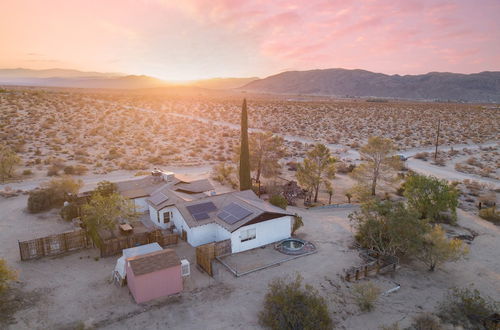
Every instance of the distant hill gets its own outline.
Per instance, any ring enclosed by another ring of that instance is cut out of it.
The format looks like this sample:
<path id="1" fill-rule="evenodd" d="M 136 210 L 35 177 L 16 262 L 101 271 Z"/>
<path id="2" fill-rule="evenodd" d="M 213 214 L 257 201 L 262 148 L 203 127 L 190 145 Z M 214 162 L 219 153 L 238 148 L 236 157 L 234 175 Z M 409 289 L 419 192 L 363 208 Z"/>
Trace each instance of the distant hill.
<path id="1" fill-rule="evenodd" d="M 425 100 L 430 100 L 480 102 L 500 102 L 500 72 L 484 72 L 473 74 L 462 74 L 433 72 L 421 75 L 389 75 L 362 70 L 331 69 L 323 70 L 297 71 L 289 71 L 251 82 L 239 89 L 250 92 L 286 94 L 299 94 L 347 97 L 368 97 Z"/>
<path id="2" fill-rule="evenodd" d="M 0 78 L 48 78 L 57 77 L 61 78 L 76 77 L 104 77 L 123 76 L 123 74 L 117 73 L 111 73 L 89 72 L 67 69 L 56 69 L 58 68 L 50 69 L 39 70 L 20 68 L 16 68 L 14 69 L 0 69 Z"/>
<path id="3" fill-rule="evenodd" d="M 21 68 L 17 69 L 0 69 L 0 85 L 42 86 L 59 87 L 90 88 L 113 88 L 124 89 L 147 88 L 166 86 L 167 83 L 159 79 L 147 76 L 125 75 L 114 73 L 85 72 L 76 70 L 56 69 L 38 70 L 24 69 Z"/>
<path id="4" fill-rule="evenodd" d="M 201 80 L 196 81 L 189 83 L 193 86 L 210 89 L 230 89 L 239 88 L 251 82 L 260 79 L 256 77 L 251 77 L 249 78 L 217 78 Z"/>

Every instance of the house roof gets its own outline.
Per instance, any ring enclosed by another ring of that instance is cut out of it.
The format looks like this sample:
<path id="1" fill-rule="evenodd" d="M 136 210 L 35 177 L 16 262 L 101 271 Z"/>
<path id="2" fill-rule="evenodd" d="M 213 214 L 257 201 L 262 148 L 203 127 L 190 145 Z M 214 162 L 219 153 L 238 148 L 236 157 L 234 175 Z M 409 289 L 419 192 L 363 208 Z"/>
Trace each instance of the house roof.
<path id="1" fill-rule="evenodd" d="M 136 276 L 141 275 L 152 273 L 160 270 L 169 268 L 175 266 L 180 265 L 181 263 L 179 258 L 173 249 L 164 249 L 164 250 L 152 252 L 147 254 L 142 255 L 129 258 L 126 260 L 130 263 L 130 267 Z"/>
<path id="2" fill-rule="evenodd" d="M 260 199 L 250 190 L 234 192 L 212 196 L 193 201 L 176 203 L 176 206 L 190 228 L 213 223 L 218 224 L 230 232 L 233 232 L 239 228 L 255 220 L 260 217 L 263 219 L 268 220 L 279 217 L 293 214 L 270 204 Z M 227 222 L 221 219 L 218 215 L 220 211 L 233 204 L 236 204 L 244 210 L 242 219 L 232 222 Z M 201 204 L 211 202 L 215 205 L 216 210 L 207 212 L 207 218 L 200 220 L 196 220 L 187 207 Z"/>
<path id="3" fill-rule="evenodd" d="M 179 191 L 191 194 L 202 193 L 207 191 L 214 190 L 214 188 L 210 181 L 206 179 L 200 179 L 202 180 L 197 180 L 189 182 L 180 182 L 176 184 L 173 188 L 173 190 Z"/>
<path id="4" fill-rule="evenodd" d="M 131 199 L 135 198 L 146 197 L 150 195 L 156 190 L 166 184 L 161 177 L 157 177 L 149 175 L 145 177 L 129 180 L 116 182 L 115 184 L 119 193 L 125 197 Z M 171 182 L 168 183 L 171 185 L 180 182 L 179 180 L 174 177 Z"/>
<path id="5" fill-rule="evenodd" d="M 206 191 L 213 190 L 214 188 L 211 183 L 206 179 L 189 182 L 174 181 L 166 183 L 158 189 L 152 192 L 151 195 L 147 200 L 148 204 L 152 206 L 155 210 L 160 210 L 168 206 L 175 205 L 181 202 L 191 201 L 201 199 L 207 197 L 204 193 Z"/>

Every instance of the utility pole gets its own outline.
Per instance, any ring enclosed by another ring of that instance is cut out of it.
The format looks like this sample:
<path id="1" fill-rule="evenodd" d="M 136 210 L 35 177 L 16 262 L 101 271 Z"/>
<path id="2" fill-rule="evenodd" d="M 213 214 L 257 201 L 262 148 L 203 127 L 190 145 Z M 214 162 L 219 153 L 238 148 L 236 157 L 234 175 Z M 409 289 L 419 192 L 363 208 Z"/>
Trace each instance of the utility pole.
<path id="1" fill-rule="evenodd" d="M 440 119 L 439 117 L 438 122 L 436 138 L 435 150 L 434 161 L 438 160 L 437 159 L 438 148 L 439 142 L 440 126 Z"/>

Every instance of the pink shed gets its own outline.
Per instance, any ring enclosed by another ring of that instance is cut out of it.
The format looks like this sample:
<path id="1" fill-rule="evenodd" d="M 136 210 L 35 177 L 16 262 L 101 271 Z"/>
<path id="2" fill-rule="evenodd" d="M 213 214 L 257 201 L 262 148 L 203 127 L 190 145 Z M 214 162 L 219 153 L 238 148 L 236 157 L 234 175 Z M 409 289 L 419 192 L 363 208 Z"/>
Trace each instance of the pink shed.
<path id="1" fill-rule="evenodd" d="M 128 287 L 137 303 L 142 303 L 165 296 L 176 294 L 182 291 L 183 287 L 181 272 L 181 263 L 179 258 L 173 249 L 166 249 L 126 259 L 126 270 Z"/>

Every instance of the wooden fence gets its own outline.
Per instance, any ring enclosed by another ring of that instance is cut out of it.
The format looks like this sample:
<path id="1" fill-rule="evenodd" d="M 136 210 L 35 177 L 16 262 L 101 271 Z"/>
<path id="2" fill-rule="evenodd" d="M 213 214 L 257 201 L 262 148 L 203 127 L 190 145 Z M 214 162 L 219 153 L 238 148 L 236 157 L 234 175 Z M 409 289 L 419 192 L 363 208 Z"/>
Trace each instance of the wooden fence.
<path id="1" fill-rule="evenodd" d="M 356 281 L 365 277 L 367 277 L 373 274 L 383 274 L 391 271 L 395 271 L 399 263 L 399 258 L 392 256 L 380 256 L 372 252 L 374 251 L 368 251 L 368 253 L 364 253 L 360 256 L 366 260 L 368 260 L 368 262 L 360 266 L 349 268 L 351 269 L 344 270 L 345 273 L 344 278 L 347 281 Z"/>
<path id="2" fill-rule="evenodd" d="M 210 243 L 206 244 L 196 247 L 196 263 L 206 272 L 211 276 L 213 276 L 212 261 L 218 256 L 227 255 L 232 253 L 231 244 L 231 240 L 226 240 L 218 242 Z"/>
<path id="3" fill-rule="evenodd" d="M 85 230 L 79 229 L 74 231 L 70 231 L 59 234 L 49 236 L 26 241 L 18 241 L 21 261 L 36 259 L 47 256 L 53 256 L 62 254 L 68 252 L 88 248 L 92 246 L 92 242 L 87 236 Z"/>
<path id="4" fill-rule="evenodd" d="M 104 240 L 100 248 L 100 257 L 106 257 L 116 255 L 121 253 L 123 249 L 129 248 L 141 245 L 152 243 L 157 243 L 162 246 L 165 246 L 177 244 L 178 240 L 178 235 L 165 231 L 159 230 L 155 230 L 150 232 L 135 233 L 125 236 Z"/>

